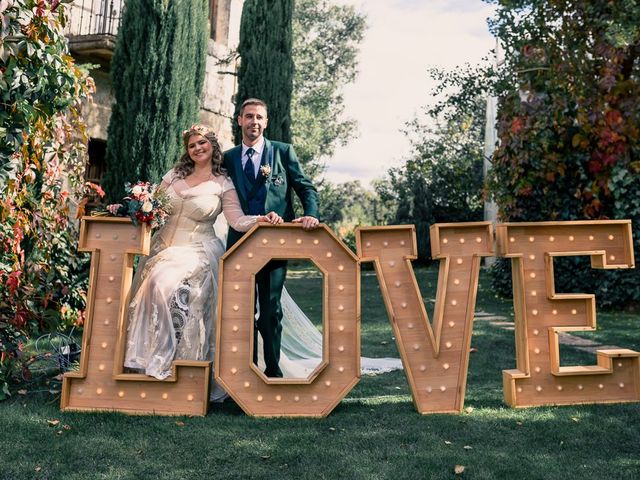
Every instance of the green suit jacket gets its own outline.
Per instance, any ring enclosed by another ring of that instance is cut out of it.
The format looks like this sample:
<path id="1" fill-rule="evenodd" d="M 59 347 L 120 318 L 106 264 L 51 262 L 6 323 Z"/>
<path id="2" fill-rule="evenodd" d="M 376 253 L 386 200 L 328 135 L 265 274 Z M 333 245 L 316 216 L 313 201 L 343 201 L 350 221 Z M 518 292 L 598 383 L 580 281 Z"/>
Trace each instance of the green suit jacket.
<path id="1" fill-rule="evenodd" d="M 264 207 L 265 213 L 273 211 L 280 215 L 286 223 L 296 218 L 293 206 L 293 191 L 297 194 L 303 207 L 305 216 L 312 216 L 318 218 L 318 198 L 317 191 L 309 179 L 303 172 L 292 145 L 280 142 L 265 140 L 261 161 L 261 165 L 269 165 L 271 170 L 268 178 L 258 172 L 258 182 L 263 182 L 267 189 Z M 248 210 L 247 196 L 251 194 L 252 187 L 245 178 L 241 162 L 242 144 L 224 152 L 224 165 L 235 186 L 243 210 L 246 214 Z M 231 247 L 243 234 L 229 227 L 227 242 L 227 248 Z"/>

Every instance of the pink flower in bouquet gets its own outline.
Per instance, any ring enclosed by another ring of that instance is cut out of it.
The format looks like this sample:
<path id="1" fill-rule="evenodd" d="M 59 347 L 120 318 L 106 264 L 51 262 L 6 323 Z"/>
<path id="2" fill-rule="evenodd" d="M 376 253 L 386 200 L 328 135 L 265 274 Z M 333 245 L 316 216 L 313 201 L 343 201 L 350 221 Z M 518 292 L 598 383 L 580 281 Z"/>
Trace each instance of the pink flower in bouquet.
<path id="1" fill-rule="evenodd" d="M 108 212 L 112 215 L 116 215 L 122 204 L 110 204 L 105 207 Z"/>

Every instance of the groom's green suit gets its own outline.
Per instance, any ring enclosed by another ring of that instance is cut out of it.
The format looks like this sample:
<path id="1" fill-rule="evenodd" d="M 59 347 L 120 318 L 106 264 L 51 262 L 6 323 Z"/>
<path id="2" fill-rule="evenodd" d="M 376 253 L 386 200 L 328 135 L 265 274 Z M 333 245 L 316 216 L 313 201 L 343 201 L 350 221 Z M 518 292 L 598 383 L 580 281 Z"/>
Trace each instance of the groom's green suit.
<path id="1" fill-rule="evenodd" d="M 270 171 L 268 175 L 262 174 L 266 167 L 259 172 L 254 182 L 245 175 L 241 161 L 242 144 L 224 152 L 224 165 L 235 186 L 244 214 L 263 215 L 271 211 L 277 212 L 287 223 L 295 218 L 293 206 L 293 191 L 299 198 L 304 210 L 304 216 L 318 217 L 318 198 L 316 189 L 303 172 L 291 145 L 265 139 L 260 165 L 269 165 Z M 280 355 L 282 310 L 280 299 L 286 275 L 286 261 L 271 261 L 256 276 L 260 313 L 256 326 L 262 337 L 264 346 L 265 374 L 269 377 L 281 377 L 282 373 L 278 365 Z M 227 242 L 228 249 L 244 234 L 229 227 Z M 254 341 L 254 362 L 257 361 L 257 341 Z"/>

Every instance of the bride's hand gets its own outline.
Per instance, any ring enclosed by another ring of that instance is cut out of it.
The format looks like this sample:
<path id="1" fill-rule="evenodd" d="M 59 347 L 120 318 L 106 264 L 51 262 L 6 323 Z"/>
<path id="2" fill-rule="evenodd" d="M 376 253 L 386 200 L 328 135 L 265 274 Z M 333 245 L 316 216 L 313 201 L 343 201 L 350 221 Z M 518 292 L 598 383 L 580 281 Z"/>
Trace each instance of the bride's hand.
<path id="1" fill-rule="evenodd" d="M 283 219 L 276 213 L 272 211 L 265 215 L 266 216 L 262 216 L 257 220 L 261 222 L 267 222 L 276 225 L 283 223 Z"/>

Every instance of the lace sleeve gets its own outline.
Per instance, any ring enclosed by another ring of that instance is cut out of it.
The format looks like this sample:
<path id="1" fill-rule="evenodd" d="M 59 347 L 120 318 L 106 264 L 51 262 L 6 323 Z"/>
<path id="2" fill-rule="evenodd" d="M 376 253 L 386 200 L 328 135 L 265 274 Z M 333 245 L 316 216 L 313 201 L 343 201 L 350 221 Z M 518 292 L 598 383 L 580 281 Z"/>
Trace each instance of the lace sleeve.
<path id="1" fill-rule="evenodd" d="M 243 211 L 236 191 L 231 181 L 225 181 L 223 188 L 223 194 L 222 198 L 223 206 L 223 213 L 229 225 L 235 230 L 241 232 L 246 232 L 257 222 L 258 216 L 254 215 L 245 215 Z"/>

